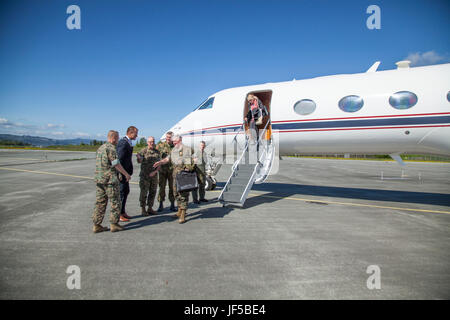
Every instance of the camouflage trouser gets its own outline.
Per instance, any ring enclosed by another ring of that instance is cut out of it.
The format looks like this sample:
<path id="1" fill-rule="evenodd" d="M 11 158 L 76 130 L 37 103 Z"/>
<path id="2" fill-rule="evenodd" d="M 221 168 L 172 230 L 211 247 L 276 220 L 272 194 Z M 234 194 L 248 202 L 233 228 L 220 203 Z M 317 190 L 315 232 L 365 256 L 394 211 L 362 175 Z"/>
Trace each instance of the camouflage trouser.
<path id="1" fill-rule="evenodd" d="M 206 175 L 204 174 L 199 170 L 197 170 L 198 183 L 199 185 L 198 189 L 192 191 L 192 193 L 193 201 L 197 201 L 199 200 L 198 196 L 201 198 L 199 199 L 204 199 L 205 197 L 205 187 Z"/>
<path id="2" fill-rule="evenodd" d="M 109 199 L 111 204 L 110 223 L 117 223 L 119 220 L 121 205 L 120 196 L 119 185 L 103 184 L 96 184 L 96 202 L 93 215 L 93 224 L 101 224 L 105 215 L 108 199 Z"/>
<path id="3" fill-rule="evenodd" d="M 140 178 L 139 187 L 140 185 L 140 198 L 139 196 L 140 207 L 145 207 L 147 204 L 151 209 L 153 206 L 155 197 L 157 192 L 158 182 L 158 175 L 153 176 L 155 177 L 147 178 Z"/>
<path id="4" fill-rule="evenodd" d="M 174 169 L 172 178 L 173 182 L 173 191 L 175 195 L 177 202 L 177 204 L 178 208 L 187 210 L 186 209 L 188 208 L 189 196 L 190 191 L 185 191 L 179 192 L 177 191 L 176 176 L 176 169 L 175 171 Z"/>
<path id="5" fill-rule="evenodd" d="M 175 199 L 173 191 L 173 175 L 172 177 L 173 170 L 170 170 L 166 168 L 162 168 L 159 172 L 159 188 L 158 201 L 160 202 L 165 200 L 165 195 L 166 181 L 168 181 L 169 189 L 169 198 L 170 202 L 176 201 L 175 200 Z"/>

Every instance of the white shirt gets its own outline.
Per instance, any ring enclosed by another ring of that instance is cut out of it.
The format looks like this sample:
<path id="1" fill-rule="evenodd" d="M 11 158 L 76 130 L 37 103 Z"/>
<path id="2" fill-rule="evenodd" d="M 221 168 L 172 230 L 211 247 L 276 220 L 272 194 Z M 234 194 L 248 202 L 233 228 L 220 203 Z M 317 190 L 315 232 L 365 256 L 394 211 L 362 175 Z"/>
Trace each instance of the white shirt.
<path id="1" fill-rule="evenodd" d="M 125 137 L 132 148 L 132 143 L 131 139 L 127 136 L 125 136 Z"/>

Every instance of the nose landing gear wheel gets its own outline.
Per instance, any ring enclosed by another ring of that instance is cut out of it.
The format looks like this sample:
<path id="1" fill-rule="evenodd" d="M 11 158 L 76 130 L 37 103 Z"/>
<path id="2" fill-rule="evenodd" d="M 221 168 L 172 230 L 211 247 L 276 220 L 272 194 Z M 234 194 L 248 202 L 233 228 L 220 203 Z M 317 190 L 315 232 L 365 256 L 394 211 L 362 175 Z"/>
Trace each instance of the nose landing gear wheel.
<path id="1" fill-rule="evenodd" d="M 205 190 L 210 191 L 215 189 L 216 187 L 216 180 L 210 176 L 208 176 L 206 177 L 205 186 Z"/>

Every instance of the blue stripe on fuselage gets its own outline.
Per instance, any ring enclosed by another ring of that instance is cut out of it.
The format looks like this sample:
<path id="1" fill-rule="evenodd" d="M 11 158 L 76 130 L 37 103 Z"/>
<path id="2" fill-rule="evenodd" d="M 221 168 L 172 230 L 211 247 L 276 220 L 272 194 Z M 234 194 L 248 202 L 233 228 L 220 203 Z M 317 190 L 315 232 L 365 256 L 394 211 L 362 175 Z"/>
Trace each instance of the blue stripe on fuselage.
<path id="1" fill-rule="evenodd" d="M 221 133 L 232 132 L 236 132 L 243 126 L 230 126 L 232 127 L 217 128 L 211 129 L 197 130 L 183 134 L 184 135 L 201 135 L 206 134 Z"/>
<path id="2" fill-rule="evenodd" d="M 450 123 L 450 116 L 440 116 L 436 117 L 426 117 L 404 118 L 375 119 L 353 120 L 326 121 L 310 122 L 284 123 L 273 124 L 272 127 L 275 130 L 309 129 L 341 128 L 358 127 L 367 127 L 390 126 L 413 125 L 436 124 Z"/>
<path id="3" fill-rule="evenodd" d="M 443 124 L 450 123 L 450 116 L 430 116 L 428 117 L 416 117 L 394 118 L 359 119 L 355 120 L 342 120 L 324 121 L 316 120 L 308 122 L 304 121 L 300 122 L 276 123 L 272 124 L 272 130 L 290 130 L 313 129 L 351 128 L 356 127 L 370 127 L 393 126 L 416 125 Z M 230 132 L 237 132 L 242 126 L 232 126 L 226 127 L 209 129 L 197 130 L 183 134 L 184 135 L 197 135 L 214 134 Z"/>

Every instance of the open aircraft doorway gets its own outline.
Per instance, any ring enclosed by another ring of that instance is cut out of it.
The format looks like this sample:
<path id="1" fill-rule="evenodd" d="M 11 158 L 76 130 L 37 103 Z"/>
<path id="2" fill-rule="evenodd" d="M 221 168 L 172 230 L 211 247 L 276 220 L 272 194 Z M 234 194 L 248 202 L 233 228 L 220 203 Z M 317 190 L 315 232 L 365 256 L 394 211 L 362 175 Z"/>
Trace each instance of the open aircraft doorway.
<path id="1" fill-rule="evenodd" d="M 243 115 L 244 119 L 248 115 L 250 105 L 247 100 L 248 95 L 253 95 L 257 97 L 266 108 L 268 113 L 267 115 L 263 115 L 262 124 L 257 125 L 258 131 L 264 130 L 266 127 L 266 133 L 264 138 L 269 141 L 271 136 L 272 131 L 271 116 L 271 112 L 272 90 L 267 90 L 265 91 L 254 91 L 247 93 L 244 103 Z M 245 122 L 244 124 L 245 128 L 245 131 L 248 135 L 249 131 L 249 123 Z"/>
<path id="2" fill-rule="evenodd" d="M 271 126 L 271 108 L 272 91 L 256 91 L 248 93 L 245 97 L 244 112 L 244 130 L 245 142 L 244 147 L 237 160 L 232 167 L 232 172 L 218 199 L 224 206 L 231 205 L 243 206 L 253 185 L 263 183 L 267 178 L 272 168 L 275 151 L 275 144 L 273 140 Z M 258 112 L 251 114 L 252 104 L 257 104 Z M 253 98 L 256 96 L 260 103 Z"/>

